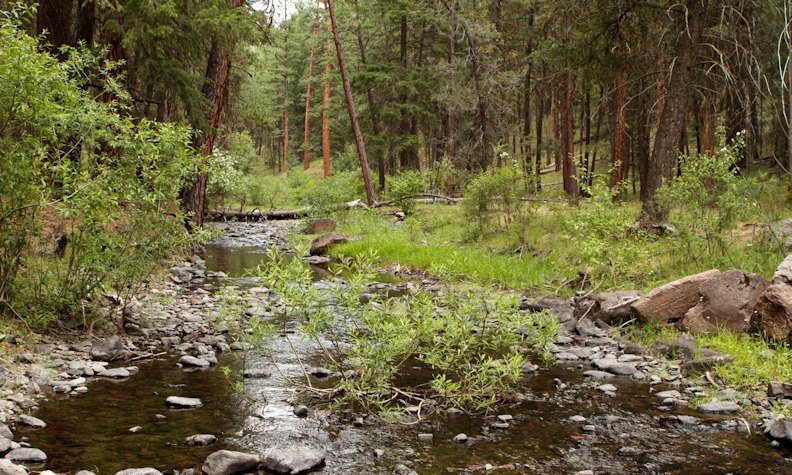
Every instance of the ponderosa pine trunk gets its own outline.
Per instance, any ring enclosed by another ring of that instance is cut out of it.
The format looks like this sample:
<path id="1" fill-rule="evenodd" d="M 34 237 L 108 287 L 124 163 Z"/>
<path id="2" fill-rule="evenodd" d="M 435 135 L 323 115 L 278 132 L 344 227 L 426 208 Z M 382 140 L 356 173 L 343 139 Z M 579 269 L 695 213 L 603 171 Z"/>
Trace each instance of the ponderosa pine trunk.
<path id="1" fill-rule="evenodd" d="M 331 161 L 330 124 L 330 110 L 331 92 L 330 75 L 332 68 L 332 64 L 328 60 L 324 72 L 325 78 L 323 98 L 322 142 L 323 158 L 323 177 L 327 179 L 330 175 Z"/>
<path id="2" fill-rule="evenodd" d="M 343 50 L 335 12 L 334 0 L 326 0 L 330 16 L 340 72 L 342 77 L 342 82 L 346 98 L 347 107 L 352 127 L 362 172 L 368 206 L 374 206 L 376 199 L 370 176 L 364 141 L 358 120 L 347 72 L 346 63 Z"/>
<path id="3" fill-rule="evenodd" d="M 306 92 L 304 131 L 303 160 L 303 166 L 304 170 L 308 170 L 310 167 L 310 125 L 311 101 L 313 90 L 314 62 L 314 53 L 311 49 L 309 62 L 308 81 Z M 316 28 L 314 27 L 312 34 L 312 38 L 315 36 Z"/>
<path id="4" fill-rule="evenodd" d="M 646 182 L 646 192 L 640 220 L 644 226 L 666 221 L 669 212 L 660 202 L 658 193 L 662 186 L 671 182 L 680 150 L 679 144 L 687 123 L 688 110 L 691 97 L 691 79 L 700 37 L 701 22 L 704 12 L 703 0 L 687 0 L 685 8 L 678 8 L 674 11 L 677 35 L 674 52 L 673 68 L 670 69 L 664 103 L 660 116 Z"/>
<path id="5" fill-rule="evenodd" d="M 193 142 L 194 149 L 204 157 L 204 163 L 207 163 L 212 153 L 227 91 L 230 68 L 230 57 L 228 51 L 221 47 L 217 40 L 213 38 L 205 76 L 206 81 L 202 89 L 204 97 L 209 105 L 209 118 L 207 126 L 203 134 L 198 134 Z M 188 227 L 201 227 L 204 221 L 207 180 L 207 172 L 202 170 L 198 172 L 192 184 L 184 187 L 180 193 L 181 208 L 188 214 Z M 244 5 L 245 0 L 231 0 L 230 8 L 239 8 Z"/>

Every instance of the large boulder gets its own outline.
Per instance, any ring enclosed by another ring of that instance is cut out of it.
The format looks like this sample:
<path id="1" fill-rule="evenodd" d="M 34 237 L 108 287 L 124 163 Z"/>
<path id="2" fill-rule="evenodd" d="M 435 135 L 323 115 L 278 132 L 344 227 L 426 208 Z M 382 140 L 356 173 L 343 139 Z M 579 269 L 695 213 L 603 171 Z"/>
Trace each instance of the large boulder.
<path id="1" fill-rule="evenodd" d="M 320 467 L 324 464 L 325 458 L 325 451 L 321 449 L 302 446 L 293 446 L 286 448 L 272 448 L 267 450 L 264 455 L 263 463 L 265 468 L 280 474 L 289 474 L 293 475 L 306 472 Z"/>
<path id="2" fill-rule="evenodd" d="M 616 291 L 614 292 L 607 292 L 576 299 L 575 317 L 579 319 L 585 316 L 594 321 L 600 320 L 610 325 L 624 323 L 632 318 L 632 304 L 640 297 L 638 293 L 634 291 Z"/>
<path id="3" fill-rule="evenodd" d="M 785 417 L 774 421 L 770 424 L 767 431 L 769 436 L 774 439 L 784 441 L 788 443 L 792 443 L 792 418 Z"/>
<path id="4" fill-rule="evenodd" d="M 330 248 L 336 245 L 352 241 L 358 239 L 353 237 L 332 233 L 328 233 L 314 239 L 311 244 L 310 253 L 313 256 L 325 254 Z"/>
<path id="5" fill-rule="evenodd" d="M 771 223 L 765 233 L 765 238 L 768 242 L 782 246 L 786 250 L 792 250 L 792 219 L 786 219 Z"/>
<path id="6" fill-rule="evenodd" d="M 114 335 L 109 339 L 101 341 L 95 341 L 92 345 L 90 352 L 92 360 L 108 362 L 123 358 L 125 356 L 126 352 L 121 339 L 118 335 Z"/>
<path id="7" fill-rule="evenodd" d="M 699 289 L 702 284 L 720 273 L 717 269 L 713 269 L 702 273 L 688 276 L 656 288 L 646 295 L 633 302 L 632 309 L 635 314 L 645 322 L 657 324 L 665 324 L 682 319 L 689 310 L 699 303 L 700 299 Z"/>
<path id="8" fill-rule="evenodd" d="M 792 344 L 792 285 L 783 283 L 774 283 L 767 288 L 756 304 L 750 324 L 751 330 L 760 334 L 767 340 L 783 341 Z"/>
<path id="9" fill-rule="evenodd" d="M 686 313 L 681 325 L 687 330 L 693 333 L 714 333 L 721 329 L 725 329 L 737 332 L 744 332 L 748 328 L 754 308 L 758 300 L 769 284 L 764 278 L 757 274 L 733 269 L 714 276 L 699 286 L 700 302 Z"/>
<path id="10" fill-rule="evenodd" d="M 257 469 L 260 462 L 259 456 L 251 454 L 226 450 L 220 450 L 209 455 L 202 466 L 202 473 L 206 475 L 232 475 Z"/>
<path id="11" fill-rule="evenodd" d="M 303 233 L 311 235 L 331 232 L 335 230 L 337 225 L 336 221 L 330 218 L 320 218 L 315 220 L 310 223 L 304 228 Z"/>

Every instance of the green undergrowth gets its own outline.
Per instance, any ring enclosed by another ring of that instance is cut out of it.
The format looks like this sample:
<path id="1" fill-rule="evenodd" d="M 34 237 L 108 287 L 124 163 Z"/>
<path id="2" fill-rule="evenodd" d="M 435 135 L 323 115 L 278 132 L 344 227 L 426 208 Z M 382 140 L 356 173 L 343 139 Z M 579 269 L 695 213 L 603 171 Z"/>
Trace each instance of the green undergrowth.
<path id="1" fill-rule="evenodd" d="M 743 389 L 763 389 L 769 381 L 792 382 L 792 349 L 783 344 L 771 344 L 753 336 L 726 331 L 721 331 L 716 334 L 696 334 L 697 352 L 704 346 L 733 357 L 733 362 L 717 366 L 711 372 L 717 374 L 727 386 Z M 627 335 L 631 340 L 650 347 L 658 340 L 671 343 L 683 333 L 673 328 L 648 325 L 640 325 L 631 328 Z"/>

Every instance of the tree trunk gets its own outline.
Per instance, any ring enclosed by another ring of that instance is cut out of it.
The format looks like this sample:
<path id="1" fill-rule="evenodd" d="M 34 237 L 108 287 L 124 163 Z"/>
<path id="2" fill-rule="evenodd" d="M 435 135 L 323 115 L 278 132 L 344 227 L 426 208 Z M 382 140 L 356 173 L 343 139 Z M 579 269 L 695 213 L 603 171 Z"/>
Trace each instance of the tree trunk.
<path id="1" fill-rule="evenodd" d="M 658 192 L 663 185 L 670 183 L 674 174 L 674 168 L 679 152 L 679 141 L 686 126 L 692 79 L 691 69 L 694 65 L 699 43 L 701 23 L 704 8 L 700 0 L 686 0 L 686 11 L 677 12 L 676 20 L 678 36 L 675 47 L 675 57 L 668 81 L 665 103 L 660 116 L 647 178 L 647 191 L 640 219 L 644 225 L 663 222 L 667 219 L 668 211 L 659 201 Z"/>
<path id="2" fill-rule="evenodd" d="M 579 196 L 579 186 L 576 177 L 576 168 L 574 158 L 574 104 L 575 78 L 571 70 L 566 70 L 562 76 L 562 80 L 563 94 L 560 115 L 561 151 L 562 163 L 563 184 L 569 198 L 570 202 L 576 202 Z"/>
<path id="3" fill-rule="evenodd" d="M 637 105 L 638 109 L 636 116 L 637 154 L 638 170 L 640 189 L 640 196 L 642 203 L 646 197 L 646 184 L 648 176 L 648 169 L 650 149 L 650 118 L 648 112 L 648 100 L 647 93 L 643 92 L 643 80 L 639 80 L 637 88 L 639 96 Z"/>
<path id="4" fill-rule="evenodd" d="M 323 174 L 324 178 L 330 177 L 331 157 L 330 128 L 330 108 L 331 92 L 330 75 L 332 67 L 332 63 L 328 61 L 325 67 L 325 79 L 323 99 L 322 145 L 323 153 Z"/>
<path id="5" fill-rule="evenodd" d="M 613 98 L 614 130 L 613 144 L 612 169 L 610 182 L 610 186 L 614 187 L 627 178 L 629 167 L 629 162 L 627 154 L 627 119 L 626 114 L 627 84 L 627 76 L 624 67 L 621 67 L 617 75 L 616 85 Z M 624 40 L 619 36 L 617 50 L 621 55 L 624 50 Z"/>
<path id="6" fill-rule="evenodd" d="M 305 115 L 304 127 L 303 166 L 304 170 L 308 170 L 310 167 L 310 125 L 311 103 L 313 88 L 314 64 L 314 53 L 312 48 L 310 55 L 309 61 L 308 82 L 306 92 Z M 311 39 L 316 35 L 316 27 L 313 27 Z"/>
<path id="7" fill-rule="evenodd" d="M 792 193 L 792 65 L 787 64 L 787 90 L 788 94 L 787 103 L 787 162 L 788 188 Z M 788 20 L 787 27 L 787 39 L 788 55 L 789 61 L 792 61 L 792 20 Z M 787 15 L 792 17 L 792 0 L 787 1 Z"/>
<path id="8" fill-rule="evenodd" d="M 376 203 L 376 198 L 370 177 L 370 175 L 362 133 L 360 129 L 355 108 L 354 101 L 347 73 L 347 69 L 336 18 L 334 0 L 326 0 L 329 11 L 340 71 L 341 71 L 342 81 L 346 98 L 348 112 L 352 126 L 353 132 L 361 166 L 368 206 L 372 206 Z"/>
<path id="9" fill-rule="evenodd" d="M 536 187 L 538 193 L 542 189 L 541 180 L 542 156 L 543 134 L 544 102 L 542 87 L 536 87 L 535 119 L 536 147 L 535 154 Z"/>
<path id="10" fill-rule="evenodd" d="M 36 17 L 36 33 L 39 35 L 45 35 L 45 40 L 49 51 L 62 59 L 66 59 L 59 52 L 60 47 L 74 44 L 74 39 L 72 34 L 73 12 L 73 0 L 39 0 L 39 4 Z"/>
<path id="11" fill-rule="evenodd" d="M 207 127 L 202 136 L 197 136 L 194 143 L 194 149 L 204 156 L 204 163 L 208 162 L 212 152 L 228 87 L 230 64 L 229 53 L 220 47 L 217 40 L 212 40 L 212 44 L 205 74 L 206 81 L 203 89 L 203 93 L 209 105 L 209 119 Z M 186 186 L 180 192 L 181 205 L 185 212 L 191 215 L 187 224 L 198 227 L 203 225 L 205 209 L 206 188 L 208 175 L 206 171 L 199 171 L 192 185 Z M 244 6 L 244 0 L 231 0 L 230 8 L 238 8 Z"/>

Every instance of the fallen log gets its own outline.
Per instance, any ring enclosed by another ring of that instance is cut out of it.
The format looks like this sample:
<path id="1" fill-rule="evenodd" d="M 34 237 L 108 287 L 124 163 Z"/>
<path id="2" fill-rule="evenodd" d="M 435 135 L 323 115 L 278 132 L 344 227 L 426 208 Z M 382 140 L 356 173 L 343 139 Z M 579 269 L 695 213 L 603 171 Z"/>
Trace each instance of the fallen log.
<path id="1" fill-rule="evenodd" d="M 223 210 L 210 210 L 205 213 L 205 221 L 243 221 L 250 222 L 276 220 L 286 220 L 299 219 L 307 217 L 314 213 L 356 208 L 366 208 L 365 204 L 360 200 L 355 200 L 350 202 L 321 209 L 309 207 L 291 210 L 280 210 L 262 211 L 257 209 L 249 211 Z"/>

